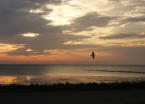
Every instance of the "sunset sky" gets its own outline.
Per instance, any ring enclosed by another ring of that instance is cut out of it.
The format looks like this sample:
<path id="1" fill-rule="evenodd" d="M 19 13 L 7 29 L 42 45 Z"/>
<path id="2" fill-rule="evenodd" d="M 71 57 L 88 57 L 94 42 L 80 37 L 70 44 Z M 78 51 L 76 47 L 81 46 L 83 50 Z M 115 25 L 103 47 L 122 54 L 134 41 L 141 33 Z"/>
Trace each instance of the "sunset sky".
<path id="1" fill-rule="evenodd" d="M 33 63 L 42 64 L 89 64 L 93 63 L 100 64 L 145 64 L 145 0 L 0 0 L 0 64 L 29 64 Z M 90 55 L 93 50 L 96 55 L 95 62 L 92 62 Z"/>

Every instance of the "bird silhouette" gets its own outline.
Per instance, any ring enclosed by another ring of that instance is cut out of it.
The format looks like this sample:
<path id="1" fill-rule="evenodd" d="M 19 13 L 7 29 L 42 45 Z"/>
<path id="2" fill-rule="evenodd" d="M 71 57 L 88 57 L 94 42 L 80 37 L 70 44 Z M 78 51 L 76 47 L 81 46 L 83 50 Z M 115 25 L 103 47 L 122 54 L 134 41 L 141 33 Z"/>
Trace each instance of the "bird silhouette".
<path id="1" fill-rule="evenodd" d="M 89 56 L 93 56 L 92 57 L 94 61 L 95 55 L 95 53 L 93 51 L 92 54 Z"/>

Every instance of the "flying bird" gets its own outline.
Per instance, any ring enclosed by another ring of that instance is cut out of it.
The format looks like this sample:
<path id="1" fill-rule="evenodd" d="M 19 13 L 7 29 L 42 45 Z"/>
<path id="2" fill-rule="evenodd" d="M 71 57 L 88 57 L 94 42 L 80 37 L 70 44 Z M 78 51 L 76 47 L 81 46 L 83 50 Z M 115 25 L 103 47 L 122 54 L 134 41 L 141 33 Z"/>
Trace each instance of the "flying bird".
<path id="1" fill-rule="evenodd" d="M 92 54 L 89 56 L 93 56 L 92 57 L 94 61 L 95 55 L 95 53 L 93 51 Z"/>

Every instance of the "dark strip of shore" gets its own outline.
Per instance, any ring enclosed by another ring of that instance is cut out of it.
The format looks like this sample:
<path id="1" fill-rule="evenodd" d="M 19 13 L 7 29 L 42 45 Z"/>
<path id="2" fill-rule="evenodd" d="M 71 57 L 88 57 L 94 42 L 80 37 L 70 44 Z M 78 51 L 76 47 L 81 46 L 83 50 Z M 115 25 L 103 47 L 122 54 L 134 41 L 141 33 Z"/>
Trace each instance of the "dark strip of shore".
<path id="1" fill-rule="evenodd" d="M 86 83 L 88 84 L 82 83 L 77 84 L 65 83 L 64 84 L 62 83 L 50 85 L 40 85 L 36 84 L 24 85 L 10 84 L 12 85 L 0 85 L 0 92 L 28 92 L 26 93 L 31 92 L 43 92 L 60 91 L 93 91 L 110 90 L 128 90 L 141 89 L 145 89 L 145 81 L 141 81 L 143 82 L 122 82 L 118 83 L 120 82 L 108 83 Z"/>

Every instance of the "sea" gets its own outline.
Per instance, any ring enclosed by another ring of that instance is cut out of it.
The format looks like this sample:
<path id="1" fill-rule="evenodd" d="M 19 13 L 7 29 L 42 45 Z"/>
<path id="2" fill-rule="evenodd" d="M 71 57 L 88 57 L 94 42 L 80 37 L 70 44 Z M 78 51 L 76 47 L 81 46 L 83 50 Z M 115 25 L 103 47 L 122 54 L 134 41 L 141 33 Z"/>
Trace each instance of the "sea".
<path id="1" fill-rule="evenodd" d="M 103 83 L 122 82 L 142 81 L 145 81 L 145 65 L 56 65 L 28 64 L 15 65 L 1 64 L 0 67 L 0 85 L 15 84 L 20 84 L 24 85 L 35 84 L 43 85 L 46 84 L 48 85 L 62 83 L 74 83 L 72 84 L 81 83 Z"/>

